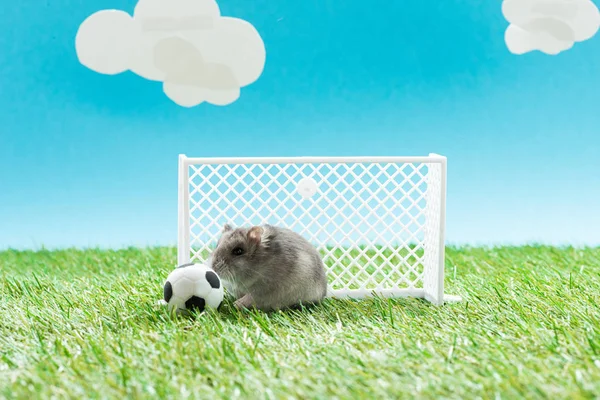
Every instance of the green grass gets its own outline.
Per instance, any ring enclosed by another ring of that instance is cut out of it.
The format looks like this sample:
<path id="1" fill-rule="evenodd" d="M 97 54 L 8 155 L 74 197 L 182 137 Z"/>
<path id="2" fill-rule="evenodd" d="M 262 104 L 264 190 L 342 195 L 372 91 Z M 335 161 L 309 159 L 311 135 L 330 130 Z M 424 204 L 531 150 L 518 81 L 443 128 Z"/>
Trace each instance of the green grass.
<path id="1" fill-rule="evenodd" d="M 235 312 L 228 301 L 219 313 L 209 312 L 194 318 L 175 318 L 154 304 L 162 293 L 162 281 L 175 264 L 175 250 L 170 248 L 112 251 L 78 251 L 0 252 L 0 398 L 224 398 L 300 398 L 304 399 L 363 398 L 534 398 L 571 399 L 600 398 L 600 249 L 583 249 L 540 247 L 447 249 L 446 293 L 463 295 L 464 302 L 437 307 L 416 299 L 347 301 L 331 300 L 312 310 L 273 313 Z"/>

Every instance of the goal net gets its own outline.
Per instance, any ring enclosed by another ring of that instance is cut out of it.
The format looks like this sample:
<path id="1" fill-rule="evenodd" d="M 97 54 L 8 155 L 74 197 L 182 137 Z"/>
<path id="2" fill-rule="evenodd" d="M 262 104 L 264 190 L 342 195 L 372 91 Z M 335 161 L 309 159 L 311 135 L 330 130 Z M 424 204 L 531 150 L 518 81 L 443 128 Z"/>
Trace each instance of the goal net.
<path id="1" fill-rule="evenodd" d="M 408 296 L 424 298 L 435 304 L 444 302 L 444 250 L 446 175 L 446 158 L 435 154 L 423 157 L 306 157 L 284 158 L 190 158 L 180 154 L 179 169 L 178 263 L 203 262 L 215 246 L 224 225 L 245 226 L 268 224 L 290 228 L 308 239 L 320 252 L 326 267 L 329 283 L 328 296 L 362 298 L 376 294 L 388 297 L 403 297 Z"/>

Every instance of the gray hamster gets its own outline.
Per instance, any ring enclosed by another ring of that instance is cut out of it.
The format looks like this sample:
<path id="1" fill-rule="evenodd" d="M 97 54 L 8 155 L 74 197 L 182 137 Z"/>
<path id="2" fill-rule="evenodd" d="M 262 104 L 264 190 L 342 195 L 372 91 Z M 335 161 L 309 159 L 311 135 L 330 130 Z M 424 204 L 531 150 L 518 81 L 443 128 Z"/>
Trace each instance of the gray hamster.
<path id="1" fill-rule="evenodd" d="M 319 303 L 327 295 L 327 282 L 326 273 L 322 259 L 316 248 L 300 235 L 290 229 L 269 225 L 255 226 L 247 228 L 233 228 L 229 225 L 225 225 L 214 251 L 206 262 L 219 274 L 229 292 L 235 296 L 237 308 L 255 308 L 265 311 L 270 311 Z"/>

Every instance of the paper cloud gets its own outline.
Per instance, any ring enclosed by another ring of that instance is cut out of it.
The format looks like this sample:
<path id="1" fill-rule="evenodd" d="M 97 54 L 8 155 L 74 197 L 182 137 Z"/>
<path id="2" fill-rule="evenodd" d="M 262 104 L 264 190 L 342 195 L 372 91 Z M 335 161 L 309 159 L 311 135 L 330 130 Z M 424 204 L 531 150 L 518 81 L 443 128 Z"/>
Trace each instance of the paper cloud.
<path id="1" fill-rule="evenodd" d="M 204 102 L 223 106 L 235 102 L 240 96 L 240 89 L 255 82 L 263 72 L 266 56 L 265 46 L 259 34 L 251 24 L 241 19 L 220 16 L 219 8 L 215 0 L 139 0 L 132 15 L 120 10 L 102 10 L 91 15 L 80 25 L 75 42 L 76 51 L 80 62 L 86 67 L 99 73 L 112 75 L 130 71 L 148 80 L 163 82 L 163 91 L 173 101 L 182 107 L 193 107 Z"/>
<path id="2" fill-rule="evenodd" d="M 513 53 L 519 55 L 537 50 L 549 55 L 556 55 L 573 47 L 574 43 L 584 41 L 593 37 L 600 27 L 600 12 L 594 3 L 590 0 L 503 0 L 502 11 L 509 24 L 505 34 L 505 41 L 509 50 Z"/>

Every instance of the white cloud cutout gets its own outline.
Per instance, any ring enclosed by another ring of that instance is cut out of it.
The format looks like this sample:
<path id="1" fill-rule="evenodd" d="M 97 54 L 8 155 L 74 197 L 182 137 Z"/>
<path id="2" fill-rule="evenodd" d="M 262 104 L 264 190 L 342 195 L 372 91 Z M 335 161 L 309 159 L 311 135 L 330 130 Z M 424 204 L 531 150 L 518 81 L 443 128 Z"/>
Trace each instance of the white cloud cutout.
<path id="1" fill-rule="evenodd" d="M 590 0 L 503 0 L 502 11 L 505 17 L 510 24 L 505 33 L 505 40 L 508 48 L 512 53 L 520 55 L 537 50 L 549 55 L 556 55 L 573 47 L 574 43 L 584 41 L 593 37 L 600 27 L 600 14 L 596 5 Z"/>
<path id="2" fill-rule="evenodd" d="M 213 0 L 139 0 L 132 15 L 120 10 L 102 10 L 91 15 L 80 26 L 76 36 L 75 45 L 79 61 L 88 68 L 102 74 L 115 75 L 129 70 L 148 80 L 163 82 L 163 92 L 175 103 L 184 107 L 193 107 L 204 102 L 223 106 L 235 102 L 240 96 L 240 89 L 255 82 L 263 72 L 266 56 L 265 46 L 259 34 L 251 24 L 241 19 L 221 16 L 217 3 Z"/>

